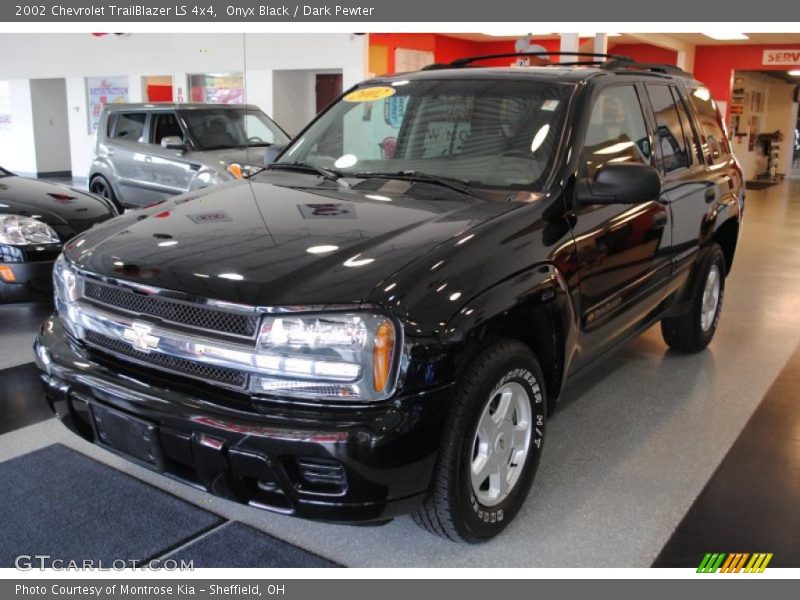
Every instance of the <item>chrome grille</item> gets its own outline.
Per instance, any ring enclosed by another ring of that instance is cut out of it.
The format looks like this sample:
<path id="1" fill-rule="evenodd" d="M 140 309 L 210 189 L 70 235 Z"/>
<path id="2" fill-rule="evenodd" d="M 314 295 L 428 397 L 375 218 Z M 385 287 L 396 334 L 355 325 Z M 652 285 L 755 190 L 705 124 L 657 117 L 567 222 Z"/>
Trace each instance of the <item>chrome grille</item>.
<path id="1" fill-rule="evenodd" d="M 246 389 L 248 377 L 246 373 L 233 369 L 205 364 L 155 352 L 148 353 L 137 350 L 125 341 L 109 337 L 93 331 L 86 331 L 85 341 L 96 348 L 129 358 L 143 364 L 200 379 L 219 383 L 229 387 Z"/>
<path id="2" fill-rule="evenodd" d="M 138 293 L 119 286 L 115 286 L 97 282 L 87 278 L 84 282 L 83 296 L 95 304 L 139 315 L 148 315 L 165 321 L 200 329 L 250 338 L 255 337 L 259 318 L 255 315 L 241 314 L 188 303 L 157 296 Z"/>

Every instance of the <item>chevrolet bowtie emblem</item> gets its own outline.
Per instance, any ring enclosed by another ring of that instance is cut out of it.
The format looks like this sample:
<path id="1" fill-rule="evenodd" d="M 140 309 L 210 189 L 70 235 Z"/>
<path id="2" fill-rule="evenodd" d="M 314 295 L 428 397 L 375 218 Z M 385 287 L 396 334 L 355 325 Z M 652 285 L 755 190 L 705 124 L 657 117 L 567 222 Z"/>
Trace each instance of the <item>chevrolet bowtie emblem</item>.
<path id="1" fill-rule="evenodd" d="M 124 330 L 122 337 L 127 341 L 136 349 L 144 352 L 148 352 L 152 349 L 157 348 L 160 340 L 159 338 L 150 334 L 152 327 L 144 323 L 137 322 L 133 322 L 130 328 Z"/>

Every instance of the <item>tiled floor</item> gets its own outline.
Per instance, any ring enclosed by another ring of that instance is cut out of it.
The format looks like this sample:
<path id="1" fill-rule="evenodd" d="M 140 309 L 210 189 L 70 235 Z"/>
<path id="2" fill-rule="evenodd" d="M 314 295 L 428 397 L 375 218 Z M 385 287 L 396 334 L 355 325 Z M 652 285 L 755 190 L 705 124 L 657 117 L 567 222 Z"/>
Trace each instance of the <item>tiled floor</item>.
<path id="1" fill-rule="evenodd" d="M 549 425 L 548 438 L 536 482 L 526 504 L 512 527 L 498 539 L 480 546 L 464 546 L 442 541 L 418 529 L 407 517 L 380 528 L 359 528 L 307 522 L 235 505 L 158 476 L 77 439 L 53 419 L 0 436 L 0 460 L 59 441 L 221 515 L 238 520 L 348 566 L 496 566 L 650 566 L 699 495 L 800 343 L 800 182 L 787 182 L 761 192 L 749 192 L 745 226 L 732 274 L 728 280 L 724 310 L 718 334 L 709 350 L 697 356 L 683 356 L 668 351 L 655 327 L 630 344 L 596 371 L 572 386 Z"/>

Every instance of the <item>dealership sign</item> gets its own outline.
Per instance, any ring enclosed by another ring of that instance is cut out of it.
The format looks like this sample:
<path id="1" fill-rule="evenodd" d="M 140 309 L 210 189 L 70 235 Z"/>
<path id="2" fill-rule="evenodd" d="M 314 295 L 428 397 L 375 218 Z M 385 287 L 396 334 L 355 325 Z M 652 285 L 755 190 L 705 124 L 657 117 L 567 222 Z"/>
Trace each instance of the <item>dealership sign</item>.
<path id="1" fill-rule="evenodd" d="M 768 66 L 774 65 L 791 66 L 800 65 L 800 48 L 796 49 L 789 49 L 767 50 L 763 52 L 762 64 Z"/>

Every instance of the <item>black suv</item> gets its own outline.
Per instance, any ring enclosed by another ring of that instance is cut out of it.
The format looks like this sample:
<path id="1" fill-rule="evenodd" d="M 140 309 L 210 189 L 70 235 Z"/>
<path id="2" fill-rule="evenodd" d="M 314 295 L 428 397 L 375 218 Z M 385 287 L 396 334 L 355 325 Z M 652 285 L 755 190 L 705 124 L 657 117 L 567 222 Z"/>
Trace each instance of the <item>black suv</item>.
<path id="1" fill-rule="evenodd" d="M 52 407 L 65 424 L 85 438 L 147 466 L 220 495 L 277 512 L 330 521 L 379 522 L 411 511 L 423 527 L 451 539 L 476 542 L 496 536 L 515 516 L 529 491 L 540 458 L 546 426 L 567 381 L 659 320 L 668 346 L 693 353 L 707 347 L 718 325 L 726 275 L 730 272 L 743 212 L 744 186 L 719 114 L 708 90 L 674 67 L 638 64 L 620 57 L 593 56 L 583 64 L 513 68 L 477 68 L 474 59 L 412 73 L 376 78 L 348 90 L 290 143 L 267 170 L 250 178 L 178 197 L 96 227 L 69 243 L 55 268 L 57 312 L 43 325 L 35 346 Z"/>

